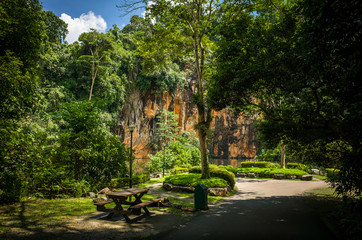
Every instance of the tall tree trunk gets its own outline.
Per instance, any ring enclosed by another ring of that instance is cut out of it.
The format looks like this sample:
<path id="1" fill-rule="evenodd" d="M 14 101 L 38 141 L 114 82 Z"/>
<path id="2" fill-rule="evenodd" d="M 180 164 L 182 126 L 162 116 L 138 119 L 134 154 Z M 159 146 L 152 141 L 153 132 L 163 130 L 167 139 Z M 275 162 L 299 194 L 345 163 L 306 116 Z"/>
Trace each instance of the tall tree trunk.
<path id="1" fill-rule="evenodd" d="M 285 163 L 286 165 L 285 158 L 285 145 L 282 141 L 281 146 L 281 167 L 284 168 L 285 168 Z"/>
<path id="2" fill-rule="evenodd" d="M 202 176 L 201 178 L 210 178 L 210 174 L 208 158 L 207 149 L 207 132 L 210 126 L 209 113 L 207 109 L 206 104 L 204 93 L 203 73 L 202 69 L 203 65 L 202 62 L 204 57 L 199 55 L 204 54 L 200 48 L 200 44 L 201 40 L 196 30 L 193 37 L 194 47 L 194 53 L 196 66 L 197 80 L 197 98 L 196 103 L 198 111 L 198 134 L 200 145 L 201 156 Z M 201 60 L 201 65 L 200 63 Z"/>
<path id="3" fill-rule="evenodd" d="M 95 66 L 93 61 L 92 66 L 92 75 L 91 73 L 92 77 L 92 80 L 90 92 L 89 98 L 89 102 L 91 101 L 92 93 L 95 80 L 96 76 L 97 76 L 98 68 L 99 67 L 96 68 Z M 95 71 L 95 67 L 96 69 Z"/>

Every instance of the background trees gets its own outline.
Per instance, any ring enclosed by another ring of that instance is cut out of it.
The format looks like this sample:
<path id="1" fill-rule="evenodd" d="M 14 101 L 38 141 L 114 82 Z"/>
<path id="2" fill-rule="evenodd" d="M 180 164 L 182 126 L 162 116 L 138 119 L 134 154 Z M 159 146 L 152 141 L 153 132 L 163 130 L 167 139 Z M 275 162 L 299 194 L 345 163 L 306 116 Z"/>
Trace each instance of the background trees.
<path id="1" fill-rule="evenodd" d="M 230 106 L 238 112 L 260 113 L 261 118 L 258 125 L 262 142 L 270 146 L 275 146 L 282 140 L 290 146 L 289 151 L 294 146 L 310 149 L 314 146 L 320 146 L 327 152 L 335 152 L 329 163 L 333 162 L 342 169 L 343 179 L 337 189 L 344 194 L 359 194 L 361 189 L 360 168 L 360 123 L 355 120 L 360 119 L 361 89 L 357 82 L 361 76 L 360 52 L 356 49 L 361 47 L 359 18 L 357 15 L 361 6 L 352 0 L 348 3 L 340 1 L 310 1 L 306 0 L 293 5 L 273 5 L 268 7 L 268 14 L 261 12 L 255 15 L 241 14 L 231 22 L 225 21 L 220 31 L 222 37 L 219 43 L 217 70 L 210 93 L 215 107 Z"/>

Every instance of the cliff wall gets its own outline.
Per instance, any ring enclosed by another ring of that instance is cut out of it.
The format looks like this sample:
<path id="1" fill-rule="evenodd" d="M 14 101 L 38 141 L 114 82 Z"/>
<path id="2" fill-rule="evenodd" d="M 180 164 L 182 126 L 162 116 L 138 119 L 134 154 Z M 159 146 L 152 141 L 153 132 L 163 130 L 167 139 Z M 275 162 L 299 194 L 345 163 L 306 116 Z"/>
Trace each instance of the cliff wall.
<path id="1" fill-rule="evenodd" d="M 164 109 L 171 111 L 179 115 L 178 122 L 182 132 L 185 130 L 191 132 L 195 123 L 197 122 L 197 109 L 191 102 L 191 98 L 193 89 L 178 91 L 171 96 L 168 92 L 158 96 L 153 94 L 145 93 L 141 93 L 138 91 L 133 91 L 130 95 L 129 104 L 124 107 L 119 116 L 117 128 L 117 133 L 123 142 L 130 146 L 130 136 L 129 125 L 134 125 L 135 129 L 133 133 L 133 147 L 136 156 L 139 160 L 148 161 L 148 154 L 152 153 L 151 145 L 154 138 L 157 126 L 157 120 L 156 116 Z M 256 152 L 256 143 L 255 139 L 256 133 L 252 126 L 252 120 L 247 120 L 240 117 L 233 116 L 226 108 L 225 110 L 212 112 L 213 120 L 211 124 L 212 134 L 208 147 L 210 155 L 217 160 L 219 164 L 225 164 L 224 160 L 229 164 L 236 166 L 238 161 L 253 158 Z"/>

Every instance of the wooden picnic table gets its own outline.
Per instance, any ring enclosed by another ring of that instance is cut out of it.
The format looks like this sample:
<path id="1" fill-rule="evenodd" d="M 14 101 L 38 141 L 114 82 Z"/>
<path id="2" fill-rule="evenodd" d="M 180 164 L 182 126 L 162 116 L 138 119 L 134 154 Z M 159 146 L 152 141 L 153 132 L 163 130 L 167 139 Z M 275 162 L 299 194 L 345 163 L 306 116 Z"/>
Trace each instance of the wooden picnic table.
<path id="1" fill-rule="evenodd" d="M 132 188 L 121 191 L 112 192 L 105 195 L 111 200 L 95 203 L 94 203 L 97 207 L 97 211 L 109 212 L 108 218 L 110 218 L 116 213 L 120 214 L 124 217 L 127 222 L 131 222 L 130 221 L 129 215 L 141 215 L 141 207 L 147 215 L 149 212 L 146 206 L 159 206 L 159 203 L 163 202 L 167 200 L 166 198 L 162 198 L 154 199 L 144 202 L 140 199 L 150 190 L 148 189 Z M 113 208 L 106 208 L 105 205 L 113 202 L 117 205 Z M 121 205 L 128 205 L 131 206 L 126 209 Z M 134 201 L 131 200 L 132 197 L 136 197 Z"/>

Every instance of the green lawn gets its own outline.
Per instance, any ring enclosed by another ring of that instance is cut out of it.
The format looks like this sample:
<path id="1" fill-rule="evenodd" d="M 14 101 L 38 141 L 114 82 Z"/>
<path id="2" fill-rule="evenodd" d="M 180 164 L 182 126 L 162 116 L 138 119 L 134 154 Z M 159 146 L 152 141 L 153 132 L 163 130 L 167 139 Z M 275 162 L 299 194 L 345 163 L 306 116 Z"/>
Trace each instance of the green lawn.
<path id="1" fill-rule="evenodd" d="M 57 199 L 51 200 L 29 199 L 13 205 L 0 206 L 0 232 L 5 232 L 10 231 L 11 228 L 23 227 L 32 228 L 47 228 L 55 226 L 62 223 L 71 221 L 73 217 L 95 212 L 96 208 L 93 204 L 92 199 L 82 198 L 73 198 L 69 199 Z"/>
<path id="2" fill-rule="evenodd" d="M 34 199 L 28 198 L 19 203 L 11 205 L 0 206 L 0 234 L 8 232 L 18 228 L 41 229 L 57 227 L 62 226 L 73 221 L 74 217 L 96 212 L 96 208 L 93 203 L 92 199 L 88 198 L 51 199 L 53 200 L 43 199 Z M 169 197 L 170 202 L 174 204 L 181 204 L 191 208 L 194 206 L 193 201 L 193 193 L 182 193 L 166 192 L 173 195 L 175 197 Z M 163 178 L 158 179 L 154 179 L 146 183 L 132 186 L 135 188 L 146 188 L 153 184 L 164 182 Z M 173 208 L 150 208 L 150 211 L 154 210 L 171 212 L 175 214 L 185 214 L 181 210 Z M 223 197 L 208 196 L 209 204 L 215 203 L 223 199 Z M 145 201 L 158 197 L 151 194 L 145 194 L 142 200 Z M 108 208 L 114 206 L 114 203 L 107 205 Z"/>

